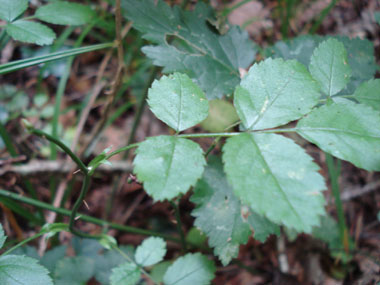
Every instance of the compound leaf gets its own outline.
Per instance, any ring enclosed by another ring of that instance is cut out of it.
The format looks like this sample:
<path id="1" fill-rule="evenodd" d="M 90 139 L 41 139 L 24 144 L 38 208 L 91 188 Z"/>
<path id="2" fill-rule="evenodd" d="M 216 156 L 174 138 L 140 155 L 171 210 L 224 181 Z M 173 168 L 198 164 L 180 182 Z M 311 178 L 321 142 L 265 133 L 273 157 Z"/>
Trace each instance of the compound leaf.
<path id="1" fill-rule="evenodd" d="M 346 86 L 350 79 L 351 75 L 351 68 L 348 63 L 347 52 L 343 44 L 337 40 L 331 38 L 321 43 L 315 50 L 314 50 L 309 67 L 311 74 L 319 83 L 323 92 L 327 95 L 330 96 L 334 95 L 341 91 Z"/>
<path id="2" fill-rule="evenodd" d="M 195 79 L 199 85 L 206 93 L 208 99 L 220 98 L 225 94 L 231 94 L 240 80 L 238 67 L 247 68 L 255 58 L 256 50 L 247 33 L 234 26 L 223 36 L 216 33 L 209 28 L 207 19 L 213 17 L 213 12 L 211 8 L 203 3 L 198 3 L 193 11 L 185 11 L 176 6 L 171 8 L 163 1 L 146 0 L 139 1 L 129 0 L 123 0 L 124 15 L 133 22 L 134 27 L 144 34 L 144 37 L 157 45 L 144 47 L 143 52 L 152 59 L 155 65 L 164 66 L 164 72 L 168 73 L 176 71 L 187 73 L 191 77 Z"/>
<path id="3" fill-rule="evenodd" d="M 49 23 L 61 25 L 82 25 L 90 22 L 95 16 L 94 11 L 88 6 L 80 4 L 61 1 L 56 2 L 52 3 L 42 6 L 38 8 L 35 14 L 36 17 L 41 20 Z"/>
<path id="4" fill-rule="evenodd" d="M 291 140 L 280 135 L 272 134 L 251 134 L 245 133 L 228 139 L 223 148 L 223 158 L 228 179 L 232 185 L 237 196 L 257 213 L 266 217 L 274 223 L 281 224 L 299 231 L 310 232 L 312 227 L 319 224 L 319 215 L 324 214 L 324 199 L 321 191 L 326 187 L 322 177 L 318 172 L 318 166 L 312 162 L 312 158 L 305 153 L 303 149 Z"/>
<path id="5" fill-rule="evenodd" d="M 148 92 L 148 103 L 152 111 L 158 118 L 177 131 L 181 131 L 191 127 L 203 121 L 208 116 L 208 102 L 203 92 L 186 74 L 175 73 L 168 76 L 163 76 L 159 81 L 155 80 Z"/>
<path id="6" fill-rule="evenodd" d="M 199 145 L 189 140 L 181 138 L 169 136 L 159 136 L 148 139 L 140 144 L 136 152 L 136 156 L 134 160 L 134 171 L 137 175 L 138 180 L 144 182 L 144 189 L 156 200 L 172 199 L 181 193 L 185 193 L 190 187 L 196 183 L 197 179 L 201 177 L 206 163 L 202 153 L 203 152 Z"/>
<path id="7" fill-rule="evenodd" d="M 212 158 L 206 168 L 203 176 L 196 186 L 191 201 L 195 203 L 198 207 L 191 214 L 196 218 L 194 224 L 209 237 L 209 245 L 214 248 L 214 252 L 225 266 L 231 261 L 231 259 L 237 257 L 240 244 L 245 244 L 251 233 L 249 226 L 241 214 L 242 210 L 242 205 L 235 195 L 224 174 L 221 161 Z"/>
<path id="8" fill-rule="evenodd" d="M 286 41 L 277 41 L 275 45 L 267 49 L 266 50 L 266 56 L 281 57 L 285 59 L 296 59 L 308 67 L 310 59 L 315 48 L 322 42 L 328 39 L 333 38 L 343 43 L 348 55 L 348 63 L 352 70 L 351 80 L 346 87 L 341 93 L 346 94 L 352 94 L 360 83 L 361 83 L 372 78 L 376 72 L 377 66 L 374 54 L 374 47 L 372 42 L 366 39 L 355 38 L 351 38 L 344 36 L 328 36 L 324 37 L 315 35 L 308 35 L 304 36 L 300 36 Z"/>
<path id="9" fill-rule="evenodd" d="M 28 0 L 0 0 L 0 8 L 1 6 L 0 13 L 0 19 L 10 22 L 14 20 L 15 19 L 27 9 L 28 5 Z"/>
<path id="10" fill-rule="evenodd" d="M 380 110 L 380 79 L 373 79 L 363 83 L 358 87 L 353 95 L 355 99 L 356 99 L 361 103 L 365 104 L 372 107 L 377 110 Z"/>
<path id="11" fill-rule="evenodd" d="M 349 161 L 358 167 L 363 168 L 369 171 L 373 170 L 380 171 L 380 114 L 371 108 L 362 104 L 358 104 L 345 100 L 345 103 L 335 103 L 323 106 L 314 110 L 307 116 L 299 121 L 297 127 L 297 132 L 306 139 L 315 144 L 323 150 L 338 158 Z"/>
<path id="12" fill-rule="evenodd" d="M 141 277 L 141 273 L 139 268 L 133 263 L 128 262 L 123 264 L 122 264 L 112 270 L 112 273 L 110 277 L 111 285 L 132 285 L 137 284 Z"/>
<path id="13" fill-rule="evenodd" d="M 166 253 L 166 245 L 165 241 L 161 238 L 157 237 L 152 237 L 145 239 L 141 245 L 137 248 L 135 255 L 135 259 L 138 264 L 145 267 L 146 266 L 150 266 L 162 261 Z"/>
<path id="14" fill-rule="evenodd" d="M 16 285 L 25 284 L 23 285 L 35 284 L 39 284 L 54 285 L 50 277 L 47 269 L 40 265 L 39 265 L 37 260 L 29 257 L 23 256 L 10 255 L 0 256 L 0 284 Z"/>
<path id="15" fill-rule="evenodd" d="M 209 284 L 214 277 L 214 273 L 216 269 L 214 262 L 210 260 L 205 256 L 199 253 L 192 254 L 190 253 L 184 256 L 177 259 L 168 269 L 164 276 L 164 285 L 192 285 L 197 284 L 201 285 L 205 284 Z"/>
<path id="16" fill-rule="evenodd" d="M 238 114 L 246 128 L 251 129 L 260 129 L 271 128 L 282 125 L 299 118 L 310 111 L 318 102 L 320 96 L 318 86 L 304 66 L 296 61 L 285 61 L 281 59 L 273 59 L 269 59 L 254 65 L 250 69 L 248 73 L 242 80 L 240 86 L 236 88 L 234 100 L 234 104 Z"/>
<path id="17" fill-rule="evenodd" d="M 50 45 L 56 37 L 55 33 L 48 27 L 42 24 L 35 22 L 23 20 L 18 20 L 7 24 L 5 28 L 9 36 L 16 40 L 23 42 L 32 43 L 39 45 Z"/>

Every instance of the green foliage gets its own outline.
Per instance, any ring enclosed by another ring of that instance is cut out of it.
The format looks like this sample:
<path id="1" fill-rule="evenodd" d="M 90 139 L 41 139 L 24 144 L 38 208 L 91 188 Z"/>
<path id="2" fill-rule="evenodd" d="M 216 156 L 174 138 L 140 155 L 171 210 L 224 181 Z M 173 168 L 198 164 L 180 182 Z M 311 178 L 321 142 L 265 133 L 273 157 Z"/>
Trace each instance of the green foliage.
<path id="1" fill-rule="evenodd" d="M 145 240 L 144 240 L 142 244 L 138 247 L 136 251 L 135 256 L 136 263 L 142 266 L 150 266 L 162 261 L 166 253 L 166 244 L 162 238 L 151 237 Z"/>
<path id="2" fill-rule="evenodd" d="M 228 183 L 223 171 L 223 166 L 220 160 L 214 158 L 210 160 L 202 178 L 196 185 L 191 201 L 195 203 L 198 207 L 191 214 L 196 218 L 194 224 L 209 237 L 209 245 L 214 248 L 214 252 L 225 266 L 234 258 L 238 256 L 239 246 L 246 243 L 251 233 L 250 227 L 246 220 L 241 214 L 245 208 L 234 194 L 232 189 Z M 246 212 L 246 217 L 250 214 Z"/>
<path id="3" fill-rule="evenodd" d="M 182 285 L 205 284 L 210 284 L 210 282 L 214 277 L 214 273 L 216 269 L 214 263 L 205 256 L 198 253 L 193 254 L 189 253 L 184 256 L 179 258 L 169 267 L 164 276 L 164 285 Z"/>
<path id="4" fill-rule="evenodd" d="M 346 94 L 352 94 L 357 86 L 364 81 L 371 79 L 374 75 L 377 69 L 377 67 L 374 55 L 374 48 L 373 43 L 368 40 L 356 38 L 351 39 L 344 36 L 325 36 L 325 37 L 313 35 L 309 35 L 305 36 L 301 36 L 287 41 L 279 41 L 272 47 L 266 49 L 266 56 L 281 57 L 285 59 L 296 59 L 308 67 L 314 49 L 322 42 L 330 38 L 336 39 L 342 43 L 347 51 L 348 63 L 352 70 L 351 80 L 346 87 L 341 93 Z"/>
<path id="5" fill-rule="evenodd" d="M 295 61 L 284 61 L 281 59 L 268 59 L 258 64 L 254 64 L 236 89 L 234 99 L 234 104 L 238 114 L 246 128 L 250 130 L 255 129 L 259 129 L 272 128 L 286 124 L 290 121 L 298 119 L 310 111 L 312 107 L 318 103 L 319 95 L 319 88 L 303 65 Z"/>
<path id="6" fill-rule="evenodd" d="M 111 149 L 111 147 L 107 147 L 109 148 L 104 149 L 101 154 L 98 155 L 89 162 L 87 167 L 89 171 L 89 175 L 93 175 L 93 174 L 98 166 L 102 164 L 111 165 L 111 163 L 105 158 L 107 158 L 107 154 Z"/>
<path id="7" fill-rule="evenodd" d="M 361 103 L 370 106 L 375 109 L 379 111 L 380 111 L 380 97 L 379 93 L 380 87 L 380 79 L 372 79 L 368 81 L 361 84 L 356 90 L 353 95 L 353 97 Z"/>
<path id="8" fill-rule="evenodd" d="M 0 0 L 0 8 L 1 6 L 0 13 L 0 19 L 4 20 L 8 22 L 12 22 L 26 10 L 28 5 L 28 0 Z"/>
<path id="9" fill-rule="evenodd" d="M 33 43 L 39 45 L 48 45 L 52 44 L 56 36 L 53 30 L 47 26 L 33 21 L 17 19 L 28 7 L 28 0 L 0 0 L 0 7 L 2 7 L 0 13 L 0 19 L 6 20 L 5 32 L 15 40 L 28 43 Z M 82 25 L 90 22 L 95 17 L 95 13 L 87 6 L 75 3 L 71 3 L 63 1 L 58 1 L 38 8 L 34 16 L 36 18 L 49 23 L 64 25 Z"/>
<path id="10" fill-rule="evenodd" d="M 153 0 L 136 1 L 132 0 L 123 0 L 124 15 L 133 22 L 134 27 L 143 33 L 143 37 L 157 45 L 145 46 L 142 50 L 147 56 L 152 59 L 155 65 L 164 66 L 164 72 L 184 72 L 196 80 L 199 85 L 206 93 L 208 99 L 220 98 L 224 95 L 231 93 L 240 80 L 238 68 L 247 68 L 254 60 L 256 51 L 246 32 L 241 30 L 237 27 L 230 28 L 227 34 L 222 36 L 211 30 L 207 23 L 207 19 L 211 18 L 213 14 L 211 7 L 207 6 L 203 3 L 199 2 L 193 11 L 185 11 L 176 6 L 171 8 L 162 0 L 157 1 L 157 6 Z"/>
<path id="11" fill-rule="evenodd" d="M 373 126 L 380 126 L 380 113 L 367 106 L 360 104 L 356 104 L 347 100 L 343 103 L 334 103 L 320 107 L 314 110 L 307 116 L 299 121 L 297 125 L 298 133 L 306 139 L 317 145 L 323 150 L 338 158 L 349 161 L 359 167 L 368 170 L 380 170 L 380 129 Z"/>
<path id="12" fill-rule="evenodd" d="M 83 5 L 76 3 L 72 3 L 61 1 L 57 1 L 38 8 L 35 15 L 38 19 L 49 23 L 61 25 L 83 25 L 89 23 L 95 16 L 94 11 L 88 6 Z"/>
<path id="13" fill-rule="evenodd" d="M 122 264 L 112 270 L 112 273 L 110 277 L 111 285 L 132 285 L 137 284 L 141 277 L 141 273 L 139 267 L 135 264 L 127 262 L 127 263 Z"/>
<path id="14" fill-rule="evenodd" d="M 50 277 L 46 268 L 40 265 L 36 259 L 25 256 L 11 255 L 4 255 L 4 254 L 0 256 L 0 284 L 18 285 L 37 284 L 44 284 L 49 285 L 53 283 Z M 2 247 L 6 239 L 3 229 L 2 225 L 0 223 L 0 248 Z"/>
<path id="15" fill-rule="evenodd" d="M 55 278 L 55 284 L 58 285 L 72 284 L 73 285 L 81 285 L 88 281 L 94 274 L 95 265 L 94 260 L 87 257 L 81 256 L 77 256 L 75 257 L 66 257 L 59 261 L 56 266 L 54 274 Z"/>
<path id="16" fill-rule="evenodd" d="M 237 196 L 252 207 L 254 211 L 266 217 L 275 223 L 284 225 L 299 231 L 310 232 L 312 227 L 319 224 L 319 215 L 324 214 L 324 199 L 321 191 L 326 188 L 322 177 L 318 172 L 318 166 L 312 162 L 312 158 L 306 154 L 302 148 L 297 145 L 291 140 L 276 134 L 241 134 L 238 136 L 229 138 L 223 149 L 223 158 L 228 179 L 233 187 Z"/>
<path id="17" fill-rule="evenodd" d="M 42 24 L 35 22 L 24 20 L 20 20 L 7 24 L 6 28 L 6 32 L 14 39 L 20 41 L 30 43 L 34 43 L 38 45 L 50 45 L 56 37 L 55 33 L 48 27 Z"/>
<path id="18" fill-rule="evenodd" d="M 327 95 L 330 96 L 334 95 L 341 91 L 348 83 L 351 75 L 351 69 L 348 64 L 347 53 L 342 43 L 335 39 L 329 39 L 323 42 L 314 50 L 309 67 L 311 74 L 319 83 L 323 92 Z"/>
<path id="19" fill-rule="evenodd" d="M 189 140 L 181 138 L 169 136 L 159 136 L 148 139 L 141 143 L 136 151 L 136 156 L 134 160 L 134 172 L 139 180 L 143 182 L 145 190 L 156 200 L 160 200 L 171 199 L 177 196 L 181 193 L 185 193 L 191 186 L 195 184 L 198 178 L 202 175 L 204 167 L 206 163 L 202 154 L 202 150 L 199 145 Z"/>
<path id="20" fill-rule="evenodd" d="M 164 76 L 158 81 L 154 81 L 152 86 L 149 90 L 148 101 L 150 108 L 157 117 L 178 132 L 189 128 L 203 121 L 208 116 L 208 103 L 203 92 L 186 74 L 174 73 L 168 77 Z"/>

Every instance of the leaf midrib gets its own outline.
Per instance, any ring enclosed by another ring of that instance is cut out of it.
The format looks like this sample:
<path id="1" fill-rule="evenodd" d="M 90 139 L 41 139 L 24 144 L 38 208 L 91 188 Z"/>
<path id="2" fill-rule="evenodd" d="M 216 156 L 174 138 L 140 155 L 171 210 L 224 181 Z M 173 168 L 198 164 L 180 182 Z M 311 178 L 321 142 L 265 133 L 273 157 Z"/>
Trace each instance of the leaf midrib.
<path id="1" fill-rule="evenodd" d="M 253 135 L 249 135 L 250 140 L 253 144 L 256 149 L 257 149 L 258 153 L 258 154 L 263 162 L 264 166 L 274 180 L 277 186 L 280 191 L 279 191 L 287 202 L 297 218 L 298 218 L 300 222 L 304 225 L 304 223 L 298 212 L 296 210 L 291 202 L 288 197 L 287 194 L 282 187 L 279 182 L 277 178 L 273 173 L 266 160 L 262 153 L 261 149 L 259 148 L 254 139 Z"/>

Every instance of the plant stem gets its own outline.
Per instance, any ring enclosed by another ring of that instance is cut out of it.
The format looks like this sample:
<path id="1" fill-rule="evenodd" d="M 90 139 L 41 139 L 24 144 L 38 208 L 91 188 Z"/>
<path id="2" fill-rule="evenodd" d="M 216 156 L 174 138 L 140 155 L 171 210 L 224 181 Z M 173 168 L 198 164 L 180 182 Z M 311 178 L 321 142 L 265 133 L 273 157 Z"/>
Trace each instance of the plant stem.
<path id="1" fill-rule="evenodd" d="M 58 139 L 49 134 L 46 133 L 40 130 L 32 128 L 27 129 L 29 132 L 38 136 L 46 139 L 60 147 L 64 152 L 70 156 L 72 160 L 76 163 L 79 168 L 83 173 L 83 174 L 87 174 L 88 173 L 88 169 L 80 159 L 80 158 L 73 153 L 69 147 L 68 147 L 62 142 Z"/>
<path id="2" fill-rule="evenodd" d="M 182 226 L 182 222 L 181 220 L 179 207 L 177 203 L 172 201 L 170 201 L 170 203 L 172 206 L 174 210 L 177 224 L 177 230 L 180 236 L 182 247 L 183 252 L 186 252 L 187 248 L 187 246 L 184 232 Z"/>
<path id="3" fill-rule="evenodd" d="M 42 232 L 40 232 L 20 242 L 11 248 L 6 251 L 2 254 L 1 255 L 1 256 L 6 255 L 10 253 L 18 248 L 31 241 L 43 235 L 44 233 Z M 1 189 L 0 191 L 2 191 Z"/>
<path id="4" fill-rule="evenodd" d="M 180 243 L 180 240 L 177 238 L 157 232 L 148 230 L 141 229 L 129 226 L 117 224 L 118 223 L 110 223 L 106 221 L 93 217 L 81 214 L 78 214 L 81 216 L 81 220 L 95 224 L 101 226 L 107 226 L 114 229 L 126 232 L 148 236 L 154 236 L 161 237 L 167 240 L 170 240 L 174 242 Z M 59 214 L 67 216 L 71 216 L 71 211 L 61 208 L 55 207 L 47 203 L 42 202 L 38 200 L 26 197 L 4 190 L 0 190 L 0 196 L 6 197 L 20 202 L 32 205 L 36 207 L 44 209 L 55 212 Z"/>
<path id="5" fill-rule="evenodd" d="M 339 231 L 342 244 L 347 253 L 349 249 L 349 239 L 347 226 L 345 220 L 343 206 L 340 196 L 339 181 L 338 181 L 340 173 L 341 161 L 337 159 L 337 164 L 334 163 L 334 158 L 329 154 L 325 152 L 326 161 L 328 168 L 329 175 L 330 179 L 332 192 L 334 197 L 338 220 Z"/>

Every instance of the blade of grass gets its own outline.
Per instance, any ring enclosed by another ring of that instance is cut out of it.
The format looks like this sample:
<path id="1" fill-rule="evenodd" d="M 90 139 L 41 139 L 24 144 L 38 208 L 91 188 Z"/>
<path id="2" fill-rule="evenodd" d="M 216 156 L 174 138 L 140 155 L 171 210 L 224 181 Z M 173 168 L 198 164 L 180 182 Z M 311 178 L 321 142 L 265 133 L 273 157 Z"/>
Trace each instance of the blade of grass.
<path id="1" fill-rule="evenodd" d="M 321 12 L 319 17 L 314 23 L 310 29 L 309 32 L 310 34 L 314 34 L 319 28 L 325 18 L 329 13 L 332 9 L 337 3 L 340 0 L 332 0 L 328 6 Z"/>
<path id="2" fill-rule="evenodd" d="M 74 55 L 68 59 L 66 64 L 64 73 L 60 79 L 58 87 L 55 98 L 55 102 L 54 111 L 52 122 L 52 136 L 58 139 L 58 124 L 60 113 L 60 107 L 61 109 L 63 95 L 66 88 L 67 82 L 70 75 L 71 69 L 72 64 L 74 60 Z M 74 48 L 78 48 L 82 43 L 84 39 L 91 30 L 96 23 L 92 23 L 85 28 L 82 32 L 74 45 Z M 50 181 L 50 185 L 51 197 L 52 201 L 54 201 L 56 190 L 57 184 L 57 180 L 53 176 Z M 57 160 L 57 146 L 51 142 L 50 147 L 50 160 Z"/>
<path id="3" fill-rule="evenodd" d="M 340 235 L 343 247 L 348 254 L 349 250 L 349 239 L 347 226 L 345 220 L 343 206 L 340 196 L 339 182 L 338 180 L 340 175 L 341 165 L 341 161 L 339 160 L 335 163 L 333 157 L 329 154 L 325 152 L 327 167 L 328 165 L 328 171 L 331 184 L 331 187 L 335 202 L 336 209 L 338 218 L 338 223 Z"/>
<path id="4" fill-rule="evenodd" d="M 0 75 L 15 71 L 24 68 L 44 63 L 56 60 L 61 59 L 80 54 L 98 50 L 113 47 L 115 43 L 104 43 L 100 44 L 92 45 L 86 47 L 74 48 L 66 51 L 62 51 L 51 53 L 47 55 L 39 56 L 31 58 L 21 60 L 13 61 L 12 62 L 0 65 Z"/>

